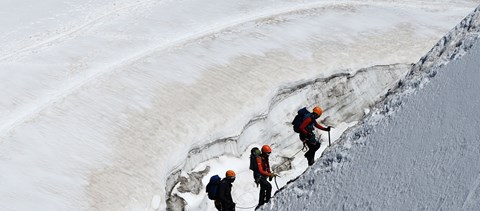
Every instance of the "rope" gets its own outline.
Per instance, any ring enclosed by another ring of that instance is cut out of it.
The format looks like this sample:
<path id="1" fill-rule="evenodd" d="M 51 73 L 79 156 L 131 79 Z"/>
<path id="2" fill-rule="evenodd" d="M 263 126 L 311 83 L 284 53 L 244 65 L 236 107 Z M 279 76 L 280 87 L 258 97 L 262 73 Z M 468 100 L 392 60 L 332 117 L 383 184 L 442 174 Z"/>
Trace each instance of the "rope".
<path id="1" fill-rule="evenodd" d="M 275 184 L 277 188 L 278 191 L 279 189 L 277 182 L 276 177 L 274 177 Z"/>
<path id="2" fill-rule="evenodd" d="M 302 149 L 301 149 L 294 154 L 290 157 L 288 157 L 288 159 L 280 164 L 281 165 L 276 166 L 273 170 L 275 171 L 276 169 L 284 164 L 289 161 L 289 160 L 294 158 L 295 156 L 296 155 L 302 151 L 304 152 L 308 150 L 308 149 L 305 143 L 304 142 Z"/>
<path id="3" fill-rule="evenodd" d="M 276 166 L 273 170 L 274 171 L 279 167 L 286 163 L 287 162 L 291 159 L 293 159 L 296 155 L 302 151 L 305 152 L 308 150 L 306 143 L 304 141 L 303 145 L 302 149 L 301 149 L 294 154 L 290 157 L 288 157 L 288 159 L 280 164 L 281 165 Z M 278 191 L 279 188 L 277 182 L 276 177 L 274 177 L 275 184 L 277 188 Z"/>
<path id="4" fill-rule="evenodd" d="M 295 157 L 296 155 L 302 151 L 305 152 L 308 150 L 306 143 L 304 141 L 303 145 L 302 149 L 301 149 L 294 154 L 285 161 L 280 164 L 281 165 L 276 166 L 273 170 L 275 171 L 276 169 Z M 239 209 L 251 209 L 257 207 L 257 205 L 252 206 L 248 207 L 236 206 L 238 205 L 234 206 Z M 274 180 L 277 190 L 279 190 L 279 187 L 275 176 L 274 179 Z M 330 131 L 328 131 L 329 135 L 329 143 L 330 141 Z M 289 145 L 290 146 L 294 144 Z"/>
<path id="5" fill-rule="evenodd" d="M 251 209 L 256 207 L 258 205 L 253 205 L 255 206 L 248 207 L 244 207 L 236 206 L 236 208 L 241 209 Z"/>
<path id="6" fill-rule="evenodd" d="M 236 204 L 235 207 L 239 209 L 251 209 L 256 207 L 258 205 L 253 205 L 248 207 L 244 206 L 240 206 Z M 241 199 L 243 197 L 243 195 L 241 196 L 240 197 Z M 244 193 L 244 195 L 247 194 L 248 193 Z M 236 199 L 235 201 L 237 201 Z"/>
<path id="7" fill-rule="evenodd" d="M 234 206 L 239 209 L 251 209 L 257 207 L 257 205 L 256 205 L 249 207 L 236 206 L 238 205 Z M 274 179 L 274 180 L 277 190 L 279 190 L 279 187 L 275 176 Z"/>
<path id="8" fill-rule="evenodd" d="M 235 207 L 239 209 L 251 209 L 257 207 L 257 205 L 252 206 L 248 207 L 238 206 L 236 205 Z M 305 149 L 306 152 L 306 148 L 307 150 L 305 143 L 302 148 L 303 149 L 301 149 L 288 159 L 291 159 L 297 154 Z M 274 181 L 278 191 L 279 187 L 277 182 L 276 177 L 274 177 Z M 280 166 L 286 163 L 289 160 L 285 161 L 279 165 L 274 169 L 273 170 L 277 169 Z"/>

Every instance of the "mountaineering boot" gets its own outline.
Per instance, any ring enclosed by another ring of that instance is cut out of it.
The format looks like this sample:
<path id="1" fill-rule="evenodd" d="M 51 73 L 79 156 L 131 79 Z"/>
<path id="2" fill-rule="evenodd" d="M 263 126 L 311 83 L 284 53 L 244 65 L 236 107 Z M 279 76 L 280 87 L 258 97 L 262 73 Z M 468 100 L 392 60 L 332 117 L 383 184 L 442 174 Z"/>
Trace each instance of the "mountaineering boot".
<path id="1" fill-rule="evenodd" d="M 306 153 L 305 153 L 304 157 L 307 159 L 308 163 L 309 166 L 313 165 L 314 162 L 312 156 L 311 157 L 311 153 L 308 152 Z"/>
<path id="2" fill-rule="evenodd" d="M 308 160 L 308 165 L 311 166 L 314 164 L 314 158 L 310 157 L 306 159 Z"/>

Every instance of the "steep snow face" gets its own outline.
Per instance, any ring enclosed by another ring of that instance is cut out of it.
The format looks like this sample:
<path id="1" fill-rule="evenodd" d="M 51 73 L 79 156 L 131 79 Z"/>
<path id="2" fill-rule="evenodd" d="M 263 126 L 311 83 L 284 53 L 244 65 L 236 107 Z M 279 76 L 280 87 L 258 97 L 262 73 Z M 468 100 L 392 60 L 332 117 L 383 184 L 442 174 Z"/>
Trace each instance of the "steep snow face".
<path id="1" fill-rule="evenodd" d="M 0 167 L 3 173 L 0 177 L 0 205 L 6 209 L 33 210 L 121 210 L 166 209 L 166 201 L 178 178 L 201 171 L 194 164 L 210 159 L 195 155 L 194 150 L 207 148 L 218 140 L 235 140 L 247 128 L 256 133 L 270 133 L 269 130 L 257 131 L 248 125 L 266 114 L 276 120 L 264 124 L 290 130 L 287 123 L 300 105 L 325 104 L 325 100 L 310 92 L 290 98 L 291 102 L 287 110 L 269 110 L 272 100 L 281 89 L 314 78 L 346 79 L 332 75 L 352 73 L 364 67 L 416 61 L 442 35 L 475 6 L 473 1 L 407 1 L 400 3 L 388 1 L 240 1 L 236 0 L 134 1 L 118 0 L 84 1 L 77 0 L 19 1 L 8 0 L 0 2 L 0 21 L 6 25 L 0 29 L 0 91 Z M 239 157 L 254 139 L 217 149 L 231 157 Z M 331 121 L 351 121 L 364 114 L 363 108 L 348 116 L 331 117 Z M 332 89 L 332 95 L 348 96 L 349 89 Z M 337 107 L 327 103 L 341 113 L 356 107 Z M 362 100 L 362 106 L 370 105 L 370 100 Z M 341 122 L 343 130 L 351 122 Z M 296 140 L 288 136 L 275 139 Z M 403 72 L 389 75 L 403 76 Z"/>
<path id="2" fill-rule="evenodd" d="M 370 107 L 380 100 L 382 96 L 410 70 L 411 65 L 398 64 L 398 65 L 377 66 L 360 70 L 355 75 L 345 74 L 339 74 L 326 78 L 313 79 L 282 88 L 272 99 L 267 112 L 252 119 L 245 127 L 239 136 L 221 139 L 190 151 L 184 167 L 178 180 L 169 182 L 166 187 L 171 191 L 167 208 L 171 210 L 175 210 L 188 204 L 189 208 L 195 210 L 214 209 L 211 201 L 206 197 L 204 187 L 211 175 L 218 174 L 222 175 L 225 169 L 234 167 L 237 174 L 233 196 L 237 201 L 239 207 L 251 207 L 258 202 L 258 189 L 254 184 L 248 164 L 250 148 L 254 146 L 260 147 L 264 144 L 269 144 L 274 151 L 269 160 L 274 171 L 281 174 L 281 178 L 276 179 L 280 188 L 288 181 L 296 177 L 306 169 L 307 164 L 301 151 L 302 145 L 298 138 L 298 134 L 293 133 L 290 123 L 299 108 L 296 103 L 300 98 L 309 109 L 318 104 L 325 105 L 322 124 L 333 125 L 337 126 L 331 135 L 332 140 L 336 139 L 343 131 L 364 116 L 364 109 Z M 321 134 L 323 145 L 316 155 L 318 157 L 328 144 L 328 138 L 327 134 Z M 172 175 L 171 179 L 176 177 L 179 175 Z"/>
<path id="3" fill-rule="evenodd" d="M 387 98 L 374 109 L 372 113 L 357 126 L 349 130 L 341 137 L 338 145 L 326 150 L 319 162 L 275 195 L 275 199 L 261 210 L 318 210 L 345 209 L 349 210 L 366 209 L 381 210 L 404 209 L 480 210 L 480 167 L 476 164 L 480 163 L 480 136 L 478 132 L 480 125 L 480 96 L 478 79 L 480 74 L 480 6 L 441 40 L 412 70 L 407 78 L 400 83 L 398 88 L 390 93 Z"/>

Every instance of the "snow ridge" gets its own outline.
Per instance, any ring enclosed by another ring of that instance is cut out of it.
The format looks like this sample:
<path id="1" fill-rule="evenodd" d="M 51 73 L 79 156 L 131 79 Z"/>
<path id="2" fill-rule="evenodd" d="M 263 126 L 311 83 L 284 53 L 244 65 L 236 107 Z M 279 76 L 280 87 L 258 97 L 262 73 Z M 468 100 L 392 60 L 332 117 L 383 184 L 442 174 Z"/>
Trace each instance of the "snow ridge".
<path id="1" fill-rule="evenodd" d="M 464 55 L 473 45 L 480 36 L 480 6 L 468 15 L 454 28 L 442 38 L 440 40 L 432 49 L 415 64 L 405 78 L 400 81 L 396 89 L 387 93 L 385 101 L 375 109 L 371 116 L 383 115 L 387 117 L 394 113 L 402 103 L 401 103 L 405 96 L 415 92 L 418 88 L 422 88 L 428 83 L 430 78 L 435 77 L 439 68 L 444 66 L 450 62 L 456 60 Z M 367 117 L 365 122 L 370 122 L 372 117 Z"/>
<path id="2" fill-rule="evenodd" d="M 424 56 L 415 64 L 405 78 L 400 81 L 397 86 L 386 94 L 384 100 L 376 104 L 371 113 L 367 115 L 355 126 L 347 130 L 334 145 L 326 149 L 321 157 L 312 168 L 307 169 L 304 174 L 291 181 L 283 188 L 276 192 L 276 194 L 285 195 L 289 191 L 298 192 L 294 188 L 301 187 L 303 183 L 308 183 L 309 173 L 314 174 L 318 172 L 328 172 L 345 164 L 350 158 L 347 152 L 354 145 L 365 145 L 365 137 L 369 135 L 374 130 L 375 126 L 391 116 L 402 107 L 402 102 L 407 101 L 406 96 L 413 94 L 418 90 L 423 88 L 429 82 L 431 78 L 435 77 L 440 68 L 451 62 L 460 58 L 468 52 L 476 42 L 480 36 L 480 6 L 479 6 L 446 35 Z M 262 210 L 268 210 L 282 207 L 289 211 L 288 202 L 281 200 L 283 197 L 274 200 L 270 205 L 262 207 Z M 309 187 L 305 187 L 304 193 Z M 476 186 L 478 182 L 477 177 Z"/>
<path id="3" fill-rule="evenodd" d="M 385 95 L 385 100 L 379 103 L 373 108 L 373 112 L 365 117 L 358 125 L 350 129 L 341 138 L 337 145 L 326 150 L 324 155 L 321 159 L 321 168 L 331 168 L 342 161 L 345 151 L 351 147 L 351 143 L 362 143 L 362 139 L 372 132 L 373 127 L 379 123 L 382 119 L 387 118 L 396 112 L 400 108 L 405 97 L 414 93 L 417 89 L 422 88 L 429 82 L 429 79 L 435 77 L 439 67 L 441 67 L 463 56 L 473 45 L 480 36 L 480 6 L 479 6 L 436 44 L 425 56 L 421 58 L 419 62 L 414 65 L 406 78 L 401 80 L 396 88 Z"/>

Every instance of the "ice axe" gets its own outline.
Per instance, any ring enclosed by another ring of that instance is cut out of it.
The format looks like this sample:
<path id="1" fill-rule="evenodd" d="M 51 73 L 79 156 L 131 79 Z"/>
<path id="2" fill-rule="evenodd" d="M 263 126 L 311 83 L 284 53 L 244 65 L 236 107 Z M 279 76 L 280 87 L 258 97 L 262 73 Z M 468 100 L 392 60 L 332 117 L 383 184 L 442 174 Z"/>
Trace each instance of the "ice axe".
<path id="1" fill-rule="evenodd" d="M 331 144 L 331 139 L 330 134 L 330 130 L 328 131 L 329 147 Z M 333 126 L 329 126 L 330 129 L 333 128 L 335 128 Z"/>
<path id="2" fill-rule="evenodd" d="M 329 143 L 329 147 L 331 144 L 330 131 L 328 131 Z"/>
<path id="3" fill-rule="evenodd" d="M 331 144 L 331 139 L 330 130 L 328 130 L 328 134 L 329 144 L 328 146 L 332 145 Z M 327 121 L 327 118 L 330 118 L 328 117 L 326 118 L 322 121 L 324 124 L 328 122 L 330 121 Z M 333 126 L 328 126 L 329 129 L 334 128 Z"/>

